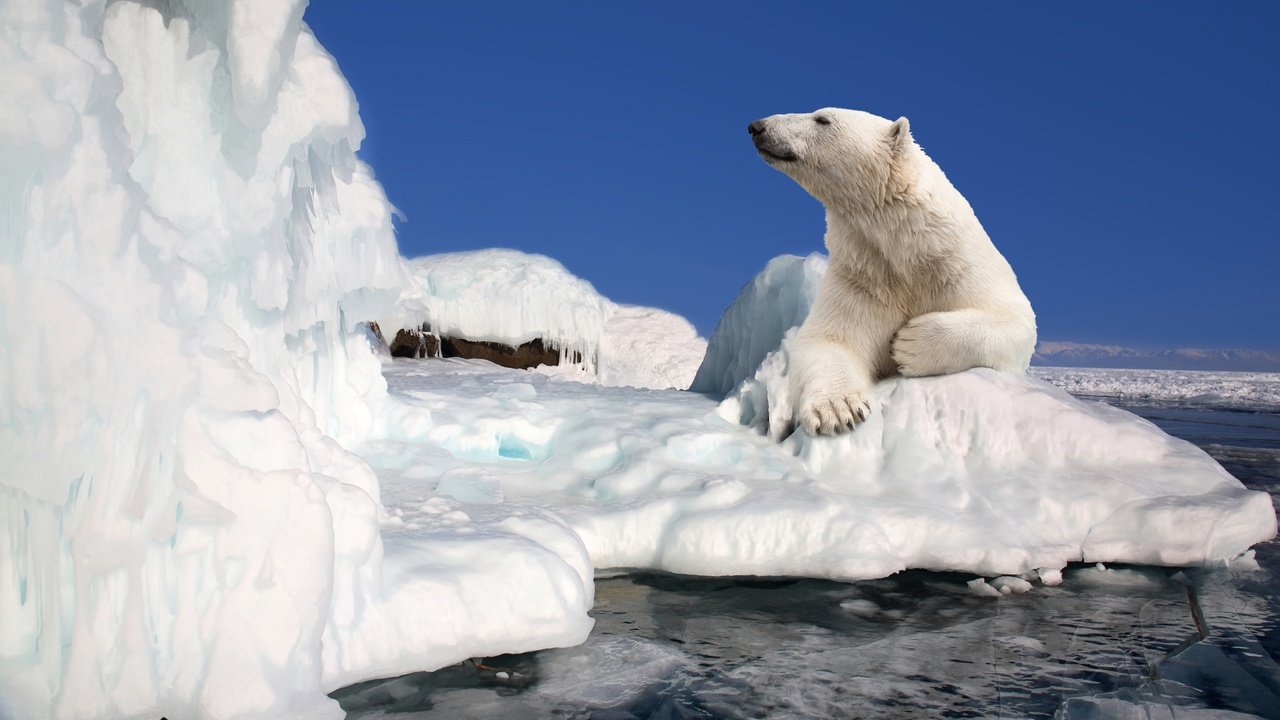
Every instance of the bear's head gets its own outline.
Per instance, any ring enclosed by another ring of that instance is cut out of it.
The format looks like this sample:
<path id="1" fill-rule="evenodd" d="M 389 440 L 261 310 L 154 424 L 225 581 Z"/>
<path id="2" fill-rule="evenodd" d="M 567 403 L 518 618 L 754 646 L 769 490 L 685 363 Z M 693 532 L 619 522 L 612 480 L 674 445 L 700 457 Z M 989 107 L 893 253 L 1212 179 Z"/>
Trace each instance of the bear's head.
<path id="1" fill-rule="evenodd" d="M 758 152 L 771 166 L 784 172 L 829 208 L 867 210 L 903 198 L 911 191 L 916 179 L 917 148 L 911 136 L 906 117 L 893 121 L 865 112 L 835 108 L 825 108 L 808 114 L 779 114 L 751 122 L 748 128 Z"/>

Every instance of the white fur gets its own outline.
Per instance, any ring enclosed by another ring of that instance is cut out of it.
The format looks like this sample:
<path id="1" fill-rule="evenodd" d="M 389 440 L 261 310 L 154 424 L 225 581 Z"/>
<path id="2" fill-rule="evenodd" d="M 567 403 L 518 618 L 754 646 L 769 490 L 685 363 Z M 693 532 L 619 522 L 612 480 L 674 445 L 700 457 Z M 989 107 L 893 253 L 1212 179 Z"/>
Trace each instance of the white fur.
<path id="1" fill-rule="evenodd" d="M 796 420 L 811 434 L 843 432 L 871 412 L 869 388 L 876 380 L 897 373 L 907 376 L 942 375 L 981 366 L 1020 374 L 1028 367 L 1036 336 L 1034 313 L 1007 261 L 992 244 L 968 203 L 912 138 L 906 118 L 892 121 L 860 111 L 828 108 L 808 114 L 774 115 L 752 126 L 756 144 L 765 160 L 794 179 L 826 206 L 829 266 L 813 307 L 791 347 L 790 373 L 791 395 L 799 400 Z"/>

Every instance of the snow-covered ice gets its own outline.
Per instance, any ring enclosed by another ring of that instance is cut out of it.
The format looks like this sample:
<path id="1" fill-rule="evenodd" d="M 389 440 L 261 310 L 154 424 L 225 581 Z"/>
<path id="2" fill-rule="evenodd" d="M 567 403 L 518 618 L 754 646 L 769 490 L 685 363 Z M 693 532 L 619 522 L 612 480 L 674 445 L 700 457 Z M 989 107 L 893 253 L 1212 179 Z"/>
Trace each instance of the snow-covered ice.
<path id="1" fill-rule="evenodd" d="M 504 498 L 492 510 L 526 505 L 554 513 L 580 538 L 596 568 L 641 567 L 693 574 L 799 575 L 843 579 L 880 577 L 908 568 L 962 570 L 990 576 L 1056 571 L 1071 561 L 1114 561 L 1177 565 L 1226 560 L 1275 533 L 1270 497 L 1247 490 L 1198 449 L 1123 411 L 1077 399 L 1037 381 L 980 369 L 945 378 L 887 381 L 876 388 L 881 411 L 852 435 L 814 440 L 799 432 L 780 444 L 737 425 L 743 405 L 735 396 L 724 403 L 693 393 L 598 388 L 466 361 L 420 364 L 399 360 L 386 368 L 393 399 L 430 411 L 430 423 L 393 440 L 404 421 L 388 412 L 383 443 L 358 449 L 379 471 L 385 503 L 396 508 L 420 504 L 434 477 L 446 478 L 450 494 L 459 497 L 458 473 L 472 473 L 479 496 Z M 399 467 L 411 469 L 413 478 L 394 479 Z"/>
<path id="2" fill-rule="evenodd" d="M 415 326 L 426 321 L 437 334 L 515 346 L 538 339 L 560 351 L 560 364 L 540 371 L 609 386 L 688 389 L 706 350 L 706 342 L 684 317 L 656 308 L 616 304 L 598 293 L 590 283 L 576 276 L 552 258 L 508 249 L 488 249 L 426 256 L 406 262 L 412 278 L 394 316 L 377 318 L 384 327 Z"/>
<path id="3" fill-rule="evenodd" d="M 425 256 L 408 262 L 413 279 L 402 303 L 410 320 L 427 317 L 433 331 L 445 335 L 517 346 L 539 338 L 561 351 L 562 365 L 578 353 L 589 370 L 594 370 L 604 326 L 614 307 L 589 283 L 569 273 L 558 261 L 542 256 L 502 248 Z"/>
<path id="4" fill-rule="evenodd" d="M 624 386 L 655 389 L 684 389 L 690 386 L 706 352 L 708 342 L 698 335 L 695 327 L 684 317 L 664 310 L 642 306 L 618 305 L 606 322 L 600 350 L 601 356 L 598 380 L 603 385 L 619 387 Z"/>

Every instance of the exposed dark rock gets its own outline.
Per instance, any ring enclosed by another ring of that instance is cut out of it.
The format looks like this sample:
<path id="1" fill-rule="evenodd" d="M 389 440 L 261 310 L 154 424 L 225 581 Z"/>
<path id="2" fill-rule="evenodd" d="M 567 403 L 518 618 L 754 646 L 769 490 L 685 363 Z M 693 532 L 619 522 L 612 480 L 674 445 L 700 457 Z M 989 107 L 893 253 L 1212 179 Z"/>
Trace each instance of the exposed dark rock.
<path id="1" fill-rule="evenodd" d="M 394 340 L 388 345 L 376 322 L 363 323 L 368 332 L 381 343 L 385 353 L 398 358 L 462 358 L 487 360 L 501 366 L 516 369 L 529 369 L 542 365 L 559 365 L 561 358 L 560 350 L 538 338 L 515 347 L 501 343 L 488 341 L 478 341 L 455 337 L 441 337 L 432 332 L 430 323 L 422 323 L 419 327 L 398 330 Z M 582 363 L 581 353 L 575 352 L 571 356 L 572 363 Z"/>
<path id="2" fill-rule="evenodd" d="M 392 357 L 409 358 L 431 358 L 440 357 L 440 341 L 434 334 L 424 330 L 416 329 L 402 329 L 397 332 L 395 340 L 390 344 L 390 353 Z"/>
<path id="3" fill-rule="evenodd" d="M 359 323 L 357 327 L 362 327 L 369 336 L 370 343 L 376 353 L 380 355 L 389 355 L 390 351 L 389 346 L 377 322 L 371 321 Z"/>
<path id="4" fill-rule="evenodd" d="M 442 357 L 457 357 L 487 360 L 504 367 L 519 369 L 527 369 L 542 365 L 560 365 L 560 353 L 558 349 L 548 346 L 539 338 L 516 347 L 494 342 L 469 340 L 461 338 L 442 337 Z M 573 353 L 572 361 L 576 363 L 581 362 L 580 353 Z"/>

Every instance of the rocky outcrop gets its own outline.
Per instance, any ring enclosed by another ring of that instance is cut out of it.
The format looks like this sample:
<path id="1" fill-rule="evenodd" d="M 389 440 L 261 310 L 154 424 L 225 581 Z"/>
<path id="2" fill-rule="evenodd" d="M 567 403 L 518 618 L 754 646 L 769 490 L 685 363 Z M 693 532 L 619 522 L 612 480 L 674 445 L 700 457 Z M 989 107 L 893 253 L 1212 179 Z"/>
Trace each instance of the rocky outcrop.
<path id="1" fill-rule="evenodd" d="M 398 330 L 393 341 L 388 344 L 376 322 L 362 323 L 371 337 L 371 343 L 384 354 L 397 358 L 423 359 L 428 358 L 459 358 L 487 360 L 501 366 L 516 369 L 530 369 L 542 365 L 560 365 L 561 354 L 558 348 L 548 345 L 540 337 L 515 347 L 501 343 L 488 341 L 477 341 L 458 337 L 438 336 L 432 331 L 429 322 L 418 327 Z M 572 363 L 582 363 L 581 353 L 573 352 L 571 358 Z"/>
<path id="2" fill-rule="evenodd" d="M 398 331 L 394 341 L 390 345 L 390 353 L 392 357 L 407 358 L 435 358 L 441 356 L 441 345 L 438 337 L 424 328 L 402 329 Z"/>
<path id="3" fill-rule="evenodd" d="M 559 350 L 546 344 L 539 338 L 514 347 L 500 343 L 484 341 L 474 341 L 461 338 L 443 337 L 442 342 L 442 357 L 456 357 L 478 359 L 483 359 L 505 367 L 517 369 L 527 369 L 543 365 L 559 365 L 561 355 Z M 574 352 L 573 363 L 581 362 L 580 354 Z"/>
<path id="4" fill-rule="evenodd" d="M 359 323 L 358 327 L 364 330 L 375 353 L 382 356 L 386 356 L 390 355 L 390 349 L 385 337 L 382 333 L 378 323 L 373 321 Z"/>

